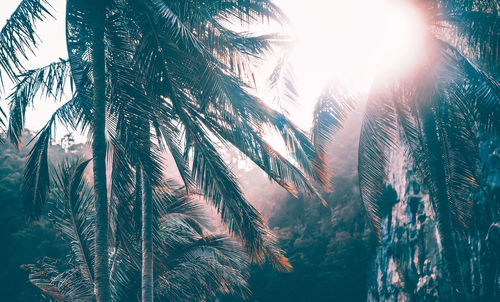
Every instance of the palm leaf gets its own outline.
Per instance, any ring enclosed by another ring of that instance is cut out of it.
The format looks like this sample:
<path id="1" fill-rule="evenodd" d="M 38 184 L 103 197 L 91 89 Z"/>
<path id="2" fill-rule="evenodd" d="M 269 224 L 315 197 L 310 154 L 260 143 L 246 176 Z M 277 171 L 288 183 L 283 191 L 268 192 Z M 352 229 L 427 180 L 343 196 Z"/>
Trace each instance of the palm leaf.
<path id="1" fill-rule="evenodd" d="M 52 117 L 42 130 L 40 130 L 34 139 L 38 137 L 29 154 L 24 173 L 24 180 L 22 188 L 23 206 L 28 221 L 32 221 L 38 219 L 42 212 L 42 208 L 48 197 L 50 180 L 49 182 L 48 152 L 54 121 L 54 117 Z"/>
<path id="2" fill-rule="evenodd" d="M 33 264 L 23 265 L 23 268 L 30 272 L 28 277 L 30 282 L 41 290 L 45 294 L 49 296 L 56 301 L 60 301 L 62 302 L 69 301 L 66 296 L 59 287 L 59 284 L 53 280 L 60 274 L 54 264 L 49 261 L 49 259 L 45 259 L 37 264 Z"/>
<path id="3" fill-rule="evenodd" d="M 471 62 L 454 47 L 440 40 L 442 49 L 443 57 L 442 71 L 445 75 L 443 81 L 445 85 L 451 82 L 462 90 L 463 98 L 456 98 L 456 101 L 463 103 L 460 106 L 469 110 L 471 114 L 479 124 L 481 128 L 491 135 L 498 133 L 500 126 L 500 84 L 493 78 Z"/>
<path id="4" fill-rule="evenodd" d="M 8 134 L 12 143 L 16 145 L 20 148 L 22 130 L 24 128 L 26 107 L 33 105 L 35 97 L 39 95 L 46 98 L 50 96 L 55 99 L 60 99 L 63 95 L 67 82 L 71 80 L 69 65 L 66 61 L 61 60 L 40 68 L 27 71 L 21 75 L 19 81 L 14 88 L 14 90 L 9 97 L 10 101 Z"/>
<path id="5" fill-rule="evenodd" d="M 474 10 L 457 10 L 447 13 L 443 16 L 445 20 L 453 25 L 457 32 L 458 36 L 458 40 L 455 44 L 483 67 L 498 76 L 498 72 L 500 56 L 500 15 L 485 11 Z"/>
<path id="6" fill-rule="evenodd" d="M 26 59 L 28 54 L 33 52 L 38 43 L 38 37 L 35 32 L 36 22 L 45 20 L 47 16 L 52 16 L 49 10 L 50 6 L 46 0 L 23 0 L 18 6 L 0 32 L 0 82 L 3 84 L 4 75 L 2 75 L 2 70 L 13 80 L 15 80 L 15 74 L 23 69 L 22 59 Z"/>
<path id="7" fill-rule="evenodd" d="M 64 121 L 75 115 L 75 111 L 79 110 L 80 106 L 78 96 L 67 102 L 55 111 L 47 123 L 37 134 L 32 140 L 35 142 L 28 156 L 24 173 L 23 186 L 22 184 L 23 207 L 28 221 L 32 221 L 39 218 L 48 195 L 50 180 L 48 162 L 48 149 L 51 142 L 52 131 L 54 130 L 57 120 Z"/>
<path id="8" fill-rule="evenodd" d="M 66 161 L 60 164 L 54 176 L 55 190 L 55 195 L 57 202 L 52 208 L 50 216 L 55 226 L 63 235 L 71 247 L 73 252 L 75 265 L 80 268 L 82 276 L 92 285 L 94 277 L 93 274 L 94 238 L 93 221 L 95 215 L 93 209 L 91 201 L 93 197 L 89 188 L 84 179 L 83 174 L 90 160 L 83 161 L 77 160 L 75 161 Z"/>
<path id="9" fill-rule="evenodd" d="M 357 99 L 349 93 L 340 90 L 338 86 L 330 83 L 324 90 L 315 106 L 313 114 L 313 126 L 311 132 L 311 138 L 319 160 L 326 166 L 326 156 L 329 144 L 332 142 L 335 136 L 343 127 L 344 122 L 355 107 L 353 99 Z"/>
<path id="10" fill-rule="evenodd" d="M 387 152 L 391 149 L 395 147 L 397 135 L 395 114 L 392 104 L 392 94 L 385 92 L 376 92 L 371 95 L 366 106 L 365 116 L 363 120 L 359 141 L 358 162 L 358 170 L 360 187 L 362 200 L 367 213 L 376 231 L 380 236 L 380 224 L 382 219 L 381 202 L 385 186 L 386 176 L 386 170 L 389 163 Z"/>

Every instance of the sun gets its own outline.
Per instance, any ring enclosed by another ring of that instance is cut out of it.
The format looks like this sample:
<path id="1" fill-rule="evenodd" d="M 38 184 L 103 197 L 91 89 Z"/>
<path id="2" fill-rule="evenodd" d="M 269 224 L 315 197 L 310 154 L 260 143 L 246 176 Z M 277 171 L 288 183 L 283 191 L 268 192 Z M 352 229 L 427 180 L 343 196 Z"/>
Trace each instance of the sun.
<path id="1" fill-rule="evenodd" d="M 420 62 L 423 53 L 425 26 L 422 16 L 416 8 L 411 5 L 409 1 L 397 0 L 317 0 L 300 1 L 280 0 L 276 2 L 290 18 L 294 31 L 296 41 L 291 58 L 297 77 L 304 98 L 316 99 L 327 81 L 336 80 L 349 81 L 362 88 L 368 88 L 374 77 L 388 79 L 395 78 L 410 70 Z"/>

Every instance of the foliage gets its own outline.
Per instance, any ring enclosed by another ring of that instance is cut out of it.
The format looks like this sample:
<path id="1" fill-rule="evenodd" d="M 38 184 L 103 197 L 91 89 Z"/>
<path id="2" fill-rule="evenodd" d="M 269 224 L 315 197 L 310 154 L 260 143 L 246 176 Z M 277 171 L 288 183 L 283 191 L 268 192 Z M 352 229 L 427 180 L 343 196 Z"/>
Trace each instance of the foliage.
<path id="1" fill-rule="evenodd" d="M 231 294 L 243 297 L 248 295 L 245 270 L 248 264 L 247 256 L 238 244 L 225 235 L 208 233 L 200 223 L 203 213 L 198 202 L 187 196 L 183 190 L 165 192 L 156 202 L 156 221 L 161 220 L 160 228 L 155 229 L 155 294 L 160 301 L 181 301 L 204 300 L 223 294 Z M 55 175 L 55 201 L 51 206 L 49 217 L 71 250 L 67 258 L 67 269 L 59 273 L 56 261 L 46 258 L 36 264 L 25 265 L 30 272 L 29 280 L 46 295 L 57 301 L 82 301 L 94 300 L 94 252 L 95 220 L 92 194 L 83 176 L 84 171 L 89 161 L 77 161 L 71 160 L 60 164 Z M 135 301 L 140 294 L 140 265 L 141 261 L 140 241 L 134 241 L 136 231 L 129 234 L 130 238 L 127 246 L 123 246 L 118 242 L 110 251 L 109 262 L 112 301 Z"/>
<path id="2" fill-rule="evenodd" d="M 364 233 L 364 213 L 358 209 L 361 205 L 359 198 L 351 193 L 356 187 L 352 180 L 344 180 L 338 182 L 339 190 L 332 190 L 337 194 L 327 197 L 328 204 L 335 204 L 334 208 L 330 210 L 306 198 L 294 199 L 289 199 L 280 208 L 276 215 L 271 218 L 270 223 L 274 230 L 279 236 L 281 246 L 285 249 L 294 269 L 289 273 L 274 272 L 268 265 L 263 268 L 254 267 L 250 281 L 254 299 L 258 301 L 366 301 L 366 280 L 368 271 L 369 251 L 366 246 L 366 241 Z"/>
<path id="3" fill-rule="evenodd" d="M 347 127 L 328 148 L 329 155 L 328 164 L 335 167 L 336 173 L 332 176 L 331 192 L 324 196 L 330 206 L 326 207 L 304 195 L 297 199 L 278 194 L 277 188 L 259 182 L 258 177 L 253 171 L 241 172 L 240 177 L 248 182 L 248 192 L 262 196 L 272 196 L 273 203 L 263 200 L 256 204 L 269 219 L 270 225 L 278 236 L 280 244 L 287 253 L 293 268 L 291 272 L 275 272 L 268 264 L 262 268 L 254 266 L 251 274 L 250 283 L 253 294 L 252 298 L 256 301 L 366 301 L 366 282 L 369 272 L 369 263 L 372 253 L 372 238 L 374 234 L 366 226 L 366 215 L 362 209 L 356 169 L 356 154 L 352 152 L 356 145 L 356 132 L 351 130 L 359 128 L 361 122 L 359 116 L 349 119 Z"/>
<path id="4" fill-rule="evenodd" d="M 150 174 L 151 182 L 158 183 L 162 175 L 161 152 L 170 152 L 187 189 L 201 190 L 206 200 L 216 208 L 232 234 L 244 243 L 253 261 L 261 263 L 266 256 L 279 269 L 288 270 L 289 265 L 261 216 L 245 197 L 233 173 L 219 155 L 215 146 L 218 142 L 234 146 L 253 161 L 275 181 L 295 195 L 298 189 L 319 196 L 307 176 L 324 183 L 323 162 L 317 158 L 313 147 L 306 134 L 295 126 L 285 115 L 270 108 L 254 95 L 249 84 L 251 61 L 258 58 L 268 49 L 274 36 L 260 36 L 231 30 L 230 23 L 239 22 L 249 24 L 283 16 L 278 8 L 268 0 L 219 2 L 149 1 L 107 1 L 105 17 L 105 43 L 106 95 L 107 131 L 113 157 L 121 153 L 120 169 L 130 177 L 139 166 Z M 74 97 L 59 108 L 41 131 L 27 167 L 23 194 L 27 216 L 35 220 L 40 214 L 48 189 L 47 143 L 55 126 L 60 123 L 75 127 L 83 131 L 90 130 L 95 113 L 92 109 L 93 66 L 91 39 L 93 34 L 90 26 L 94 16 L 92 5 L 81 1 L 70 1 L 67 7 L 67 28 L 68 60 L 54 63 L 22 74 L 11 96 L 9 130 L 10 139 L 17 143 L 24 124 L 24 112 L 36 94 L 60 98 L 67 83 L 74 83 L 75 91 Z M 261 136 L 268 126 L 281 135 L 296 165 L 274 150 Z M 113 190 L 123 191 L 111 193 L 119 197 L 131 187 L 131 177 L 114 178 Z"/>
<path id="5" fill-rule="evenodd" d="M 24 165 L 29 149 L 24 147 L 19 151 L 10 144 L 1 144 L 0 149 L 0 204 L 1 212 L 0 239 L 2 243 L 2 249 L 0 255 L 0 263 L 2 270 L 0 277 L 0 282 L 2 290 L 2 299 L 8 301 L 33 301 L 42 298 L 38 290 L 27 282 L 27 272 L 22 269 L 21 265 L 37 261 L 42 254 L 57 259 L 62 258 L 68 251 L 60 235 L 45 217 L 46 212 L 41 220 L 32 224 L 26 224 L 23 213 L 20 190 L 22 183 Z M 56 145 L 51 145 L 51 160 L 57 161 L 67 155 Z M 29 140 L 33 135 L 25 133 L 25 140 Z"/>
<path id="6" fill-rule="evenodd" d="M 359 141 L 358 168 L 363 204 L 374 227 L 379 233 L 383 209 L 382 202 L 389 162 L 388 153 L 402 144 L 405 148 L 407 157 L 430 192 L 432 204 L 436 213 L 445 267 L 456 299 L 464 299 L 467 295 L 460 272 L 454 240 L 454 229 L 465 231 L 469 225 L 473 203 L 471 197 L 478 189 L 480 176 L 479 169 L 478 136 L 485 140 L 497 137 L 500 124 L 500 85 L 497 80 L 499 27 L 498 5 L 493 1 L 437 1 L 414 2 L 427 21 L 425 62 L 409 74 L 393 82 L 375 83 L 367 102 Z M 315 112 L 315 124 L 313 136 L 319 151 L 330 136 L 341 128 L 345 119 L 355 106 L 348 95 L 326 93 L 319 102 Z"/>

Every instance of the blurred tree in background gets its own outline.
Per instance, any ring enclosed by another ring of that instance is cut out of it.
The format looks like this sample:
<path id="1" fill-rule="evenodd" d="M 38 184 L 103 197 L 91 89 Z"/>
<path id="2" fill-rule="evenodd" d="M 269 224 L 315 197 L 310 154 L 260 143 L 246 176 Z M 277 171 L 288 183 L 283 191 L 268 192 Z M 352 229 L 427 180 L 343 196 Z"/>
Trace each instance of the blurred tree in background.
<path id="1" fill-rule="evenodd" d="M 21 189 L 25 160 L 30 146 L 27 144 L 34 135 L 30 133 L 26 133 L 24 138 L 26 143 L 19 152 L 11 143 L 0 144 L 0 241 L 2 245 L 0 252 L 0 284 L 2 284 L 2 301 L 34 301 L 42 299 L 39 290 L 28 282 L 28 273 L 22 269 L 21 265 L 35 262 L 44 256 L 62 260 L 68 252 L 68 248 L 61 239 L 60 234 L 54 230 L 53 225 L 47 220 L 45 212 L 41 220 L 30 225 L 26 224 L 22 208 Z M 60 145 L 51 145 L 51 161 L 56 161 L 68 155 Z M 83 152 L 85 146 L 81 144 L 75 144 L 67 147 L 77 152 Z"/>

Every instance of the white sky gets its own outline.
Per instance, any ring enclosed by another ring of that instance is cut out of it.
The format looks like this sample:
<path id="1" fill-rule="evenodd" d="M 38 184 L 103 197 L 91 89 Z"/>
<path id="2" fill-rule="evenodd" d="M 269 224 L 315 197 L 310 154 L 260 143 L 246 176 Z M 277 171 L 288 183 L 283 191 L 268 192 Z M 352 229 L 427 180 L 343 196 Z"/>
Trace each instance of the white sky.
<path id="1" fill-rule="evenodd" d="M 292 50 L 291 61 L 296 74 L 301 94 L 301 100 L 299 106 L 291 110 L 292 117 L 301 127 L 308 128 L 311 122 L 313 106 L 323 87 L 330 80 L 350 83 L 361 90 L 368 90 L 374 76 L 392 77 L 397 75 L 403 70 L 418 62 L 418 56 L 421 52 L 422 24 L 417 13 L 402 0 L 310 0 L 306 1 L 290 0 L 276 0 L 291 20 L 297 42 Z M 54 7 L 56 20 L 49 19 L 38 25 L 37 30 L 42 40 L 35 59 L 30 60 L 29 68 L 43 66 L 66 56 L 64 13 L 66 0 L 51 0 Z M 39 129 L 46 123 L 51 113 L 60 105 L 52 102 L 39 100 L 35 109 L 28 112 L 26 127 L 34 130 Z M 2 0 L 0 7 L 0 25 L 1 27 L 21 0 Z M 5 94 L 0 104 L 6 110 Z M 59 128 L 58 136 L 65 134 L 67 130 Z M 262 73 L 256 77 L 268 77 Z"/>

